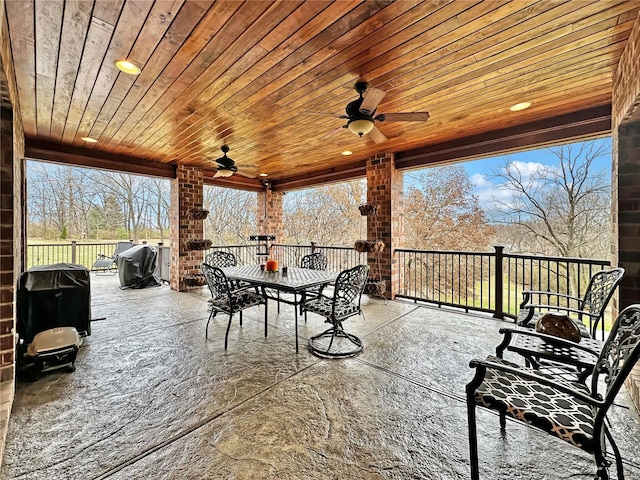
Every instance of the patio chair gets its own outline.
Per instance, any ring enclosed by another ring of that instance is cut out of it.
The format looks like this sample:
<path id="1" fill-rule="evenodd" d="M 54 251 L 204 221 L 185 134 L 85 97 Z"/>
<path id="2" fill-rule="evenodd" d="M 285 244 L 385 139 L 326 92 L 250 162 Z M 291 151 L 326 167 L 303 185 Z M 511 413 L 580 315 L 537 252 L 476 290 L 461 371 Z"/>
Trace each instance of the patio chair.
<path id="1" fill-rule="evenodd" d="M 204 263 L 214 267 L 222 268 L 236 266 L 237 262 L 235 255 L 233 253 L 221 251 L 214 251 L 207 254 L 205 257 Z M 234 280 L 229 280 L 232 291 L 249 286 L 247 283 Z"/>
<path id="2" fill-rule="evenodd" d="M 317 297 L 308 299 L 302 303 L 302 311 L 314 313 L 324 317 L 326 323 L 331 323 L 331 327 L 322 333 L 311 337 L 308 343 L 310 351 L 315 355 L 324 358 L 344 358 L 356 356 L 363 348 L 362 341 L 355 335 L 345 332 L 342 323 L 350 317 L 362 314 L 360 303 L 365 284 L 368 277 L 369 269 L 368 265 L 360 265 L 341 272 L 336 279 L 333 296 L 329 297 L 321 294 Z"/>
<path id="3" fill-rule="evenodd" d="M 117 243 L 116 247 L 112 255 L 108 256 L 104 254 L 98 254 L 97 259 L 91 268 L 91 270 L 96 272 L 96 275 L 103 274 L 110 274 L 115 275 L 117 272 L 117 256 L 135 245 L 130 241 L 122 241 Z"/>
<path id="4" fill-rule="evenodd" d="M 265 324 L 265 337 L 267 337 L 267 329 L 268 307 L 267 300 L 261 295 L 251 291 L 252 287 L 248 287 L 236 290 L 232 290 L 230 283 L 223 271 L 219 268 L 203 263 L 201 267 L 202 272 L 205 277 L 207 284 L 212 296 L 211 307 L 211 311 L 206 325 L 205 334 L 205 338 L 208 338 L 208 327 L 210 322 L 216 315 L 219 312 L 229 315 L 229 319 L 225 335 L 225 350 L 227 350 L 228 342 L 228 336 L 233 316 L 236 312 L 240 312 L 240 326 L 242 326 L 242 318 L 243 310 L 257 305 L 264 304 L 265 308 L 264 322 Z"/>
<path id="5" fill-rule="evenodd" d="M 522 326 L 531 327 L 545 314 L 547 309 L 579 315 L 572 319 L 581 331 L 582 337 L 579 343 L 536 332 L 532 328 L 514 327 L 501 328 L 499 332 L 504 335 L 503 340 L 496 349 L 496 357 L 503 358 L 505 349 L 524 357 L 527 365 L 537 369 L 544 369 L 559 374 L 577 378 L 579 382 L 584 382 L 591 373 L 602 347 L 603 341 L 595 338 L 606 307 L 624 273 L 622 267 L 597 272 L 591 279 L 584 296 L 581 300 L 567 295 L 536 292 L 525 292 L 525 300 L 522 305 L 524 313 L 520 315 Z M 548 306 L 529 303 L 532 295 L 546 295 L 572 299 L 579 302 L 579 308 Z M 582 320 L 585 317 L 589 318 L 589 329 Z"/>
<path id="6" fill-rule="evenodd" d="M 499 411 L 501 430 L 506 428 L 506 414 L 518 421 L 535 427 L 559 438 L 593 455 L 597 468 L 596 479 L 609 480 L 608 466 L 612 463 L 606 458 L 606 441 L 611 446 L 615 459 L 618 480 L 624 480 L 622 458 L 608 427 L 607 413 L 623 383 L 640 357 L 640 303 L 626 308 L 618 317 L 592 371 L 591 387 L 526 368 L 490 355 L 486 360 L 472 360 L 469 366 L 476 369 L 474 378 L 466 387 L 471 471 L 472 480 L 479 480 L 478 449 L 475 406 Z"/>
<path id="7" fill-rule="evenodd" d="M 591 278 L 583 297 L 581 298 L 556 292 L 538 291 L 523 291 L 523 300 L 520 306 L 520 311 L 517 317 L 516 323 L 521 326 L 533 328 L 538 320 L 547 312 L 558 312 L 575 316 L 583 337 L 595 338 L 598 325 L 611 298 L 624 273 L 623 267 L 596 272 Z M 568 306 L 556 305 L 550 305 L 551 299 L 555 299 L 558 303 L 564 300 Z M 548 303 L 540 303 L 545 298 Z M 584 323 L 588 319 L 588 326 Z"/>
<path id="8" fill-rule="evenodd" d="M 316 297 L 319 295 L 324 287 L 324 285 L 309 288 L 303 291 L 298 300 L 298 293 L 289 294 L 273 289 L 265 288 L 264 291 L 267 298 L 277 301 L 277 312 L 280 313 L 280 301 L 294 305 L 294 309 L 300 307 L 300 313 L 302 313 L 301 305 L 307 298 Z M 300 268 L 305 268 L 313 270 L 319 270 L 326 271 L 328 262 L 326 255 L 318 252 L 302 256 Z"/>

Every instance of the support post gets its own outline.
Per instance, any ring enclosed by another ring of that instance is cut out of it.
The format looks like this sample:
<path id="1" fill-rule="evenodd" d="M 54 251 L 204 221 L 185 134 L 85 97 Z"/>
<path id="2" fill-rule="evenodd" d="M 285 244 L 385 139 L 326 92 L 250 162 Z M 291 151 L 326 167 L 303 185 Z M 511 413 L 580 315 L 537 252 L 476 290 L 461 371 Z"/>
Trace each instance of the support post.
<path id="1" fill-rule="evenodd" d="M 494 313 L 493 318 L 502 319 L 504 318 L 503 305 L 503 291 L 504 287 L 503 282 L 503 256 L 504 246 L 494 246 L 495 252 L 495 274 L 494 283 L 495 287 L 494 298 Z"/>

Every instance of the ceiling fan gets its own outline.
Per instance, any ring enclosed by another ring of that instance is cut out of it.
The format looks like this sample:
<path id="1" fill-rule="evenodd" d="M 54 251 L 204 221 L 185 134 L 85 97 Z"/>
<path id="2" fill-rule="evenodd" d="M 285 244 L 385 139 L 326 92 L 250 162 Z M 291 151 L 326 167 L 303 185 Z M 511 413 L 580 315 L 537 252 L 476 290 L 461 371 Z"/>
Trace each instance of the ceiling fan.
<path id="1" fill-rule="evenodd" d="M 376 127 L 375 122 L 425 122 L 429 117 L 429 112 L 396 113 L 376 114 L 376 110 L 380 102 L 386 94 L 385 91 L 369 86 L 368 82 L 360 81 L 354 85 L 354 88 L 359 95 L 359 98 L 347 104 L 345 110 L 347 115 L 331 115 L 348 121 L 343 127 L 348 129 L 353 133 L 361 137 L 367 134 L 376 143 L 382 143 L 387 139 L 381 131 Z"/>
<path id="2" fill-rule="evenodd" d="M 254 179 L 255 175 L 245 172 L 239 171 L 236 165 L 234 160 L 228 157 L 227 154 L 230 150 L 227 145 L 222 145 L 221 149 L 223 153 L 223 156 L 214 160 L 217 164 L 217 170 L 213 177 L 229 177 L 236 173 L 243 176 Z M 242 167 L 256 167 L 253 165 L 239 165 Z"/>

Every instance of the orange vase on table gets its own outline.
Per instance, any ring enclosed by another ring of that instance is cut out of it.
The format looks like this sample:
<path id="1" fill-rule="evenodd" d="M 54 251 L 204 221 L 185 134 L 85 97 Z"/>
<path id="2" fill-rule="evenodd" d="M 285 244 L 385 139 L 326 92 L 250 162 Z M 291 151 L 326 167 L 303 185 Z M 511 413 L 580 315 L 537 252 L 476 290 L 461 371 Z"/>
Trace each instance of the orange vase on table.
<path id="1" fill-rule="evenodd" d="M 276 272 L 278 269 L 278 262 L 274 260 L 268 260 L 266 263 L 266 270 L 270 272 Z"/>

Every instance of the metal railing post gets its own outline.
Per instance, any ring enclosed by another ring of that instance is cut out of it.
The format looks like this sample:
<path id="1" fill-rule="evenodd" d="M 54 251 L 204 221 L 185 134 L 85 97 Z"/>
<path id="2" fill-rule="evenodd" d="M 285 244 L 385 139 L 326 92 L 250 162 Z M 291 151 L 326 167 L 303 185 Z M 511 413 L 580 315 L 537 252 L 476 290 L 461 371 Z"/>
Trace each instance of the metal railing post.
<path id="1" fill-rule="evenodd" d="M 72 240 L 71 243 L 71 262 L 72 264 L 76 264 L 76 245 L 77 241 L 76 240 Z"/>
<path id="2" fill-rule="evenodd" d="M 315 253 L 316 249 L 316 242 L 313 241 L 309 243 L 311 243 L 311 252 L 312 254 Z"/>
<path id="3" fill-rule="evenodd" d="M 495 274 L 494 307 L 494 311 L 493 318 L 504 319 L 503 304 L 503 256 L 504 246 L 494 246 L 495 252 Z"/>

